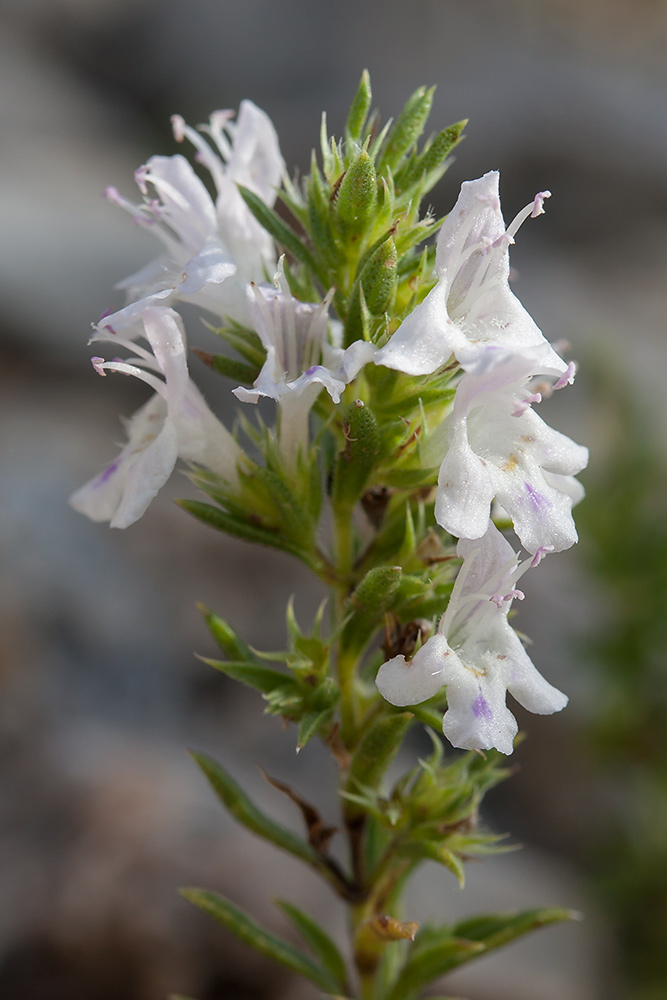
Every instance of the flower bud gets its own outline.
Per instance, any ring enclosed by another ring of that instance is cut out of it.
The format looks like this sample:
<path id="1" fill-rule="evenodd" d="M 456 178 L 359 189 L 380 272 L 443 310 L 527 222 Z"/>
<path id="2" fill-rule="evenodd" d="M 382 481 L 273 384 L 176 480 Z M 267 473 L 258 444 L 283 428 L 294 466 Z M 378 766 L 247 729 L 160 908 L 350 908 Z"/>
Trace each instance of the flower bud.
<path id="1" fill-rule="evenodd" d="M 362 493 L 377 458 L 379 443 L 377 421 L 372 411 L 360 400 L 355 400 L 346 410 L 343 420 L 343 429 L 346 441 L 345 447 L 338 457 L 336 466 L 332 501 L 335 507 L 352 507 Z"/>
<path id="2" fill-rule="evenodd" d="M 377 200 L 377 184 L 375 168 L 371 159 L 366 150 L 362 149 L 352 162 L 342 178 L 335 201 L 335 217 L 342 232 L 349 236 L 357 236 L 364 232 L 372 220 Z"/>
<path id="3" fill-rule="evenodd" d="M 396 247 L 393 238 L 389 238 L 375 252 L 364 268 L 361 279 L 367 306 L 371 314 L 377 316 L 383 315 L 390 306 L 395 291 L 397 276 L 397 263 L 398 257 Z"/>

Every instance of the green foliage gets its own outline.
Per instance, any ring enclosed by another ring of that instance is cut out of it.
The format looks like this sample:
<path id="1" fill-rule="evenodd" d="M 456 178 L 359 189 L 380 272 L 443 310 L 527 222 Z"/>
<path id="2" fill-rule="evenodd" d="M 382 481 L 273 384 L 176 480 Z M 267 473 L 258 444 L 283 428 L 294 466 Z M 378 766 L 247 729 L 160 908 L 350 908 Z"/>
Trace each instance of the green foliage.
<path id="1" fill-rule="evenodd" d="M 181 895 L 190 902 L 211 916 L 219 923 L 236 936 L 259 952 L 311 981 L 321 989 L 330 994 L 338 991 L 338 984 L 333 976 L 280 938 L 272 934 L 262 927 L 244 911 L 219 894 L 196 888 L 186 888 L 181 890 Z"/>
<path id="2" fill-rule="evenodd" d="M 205 754 L 196 752 L 191 755 L 203 772 L 223 805 L 237 821 L 258 836 L 273 843 L 274 845 L 317 868 L 320 864 L 316 853 L 308 843 L 268 817 L 253 803 L 242 789 L 217 761 Z"/>
<path id="3" fill-rule="evenodd" d="M 349 112 L 343 141 L 329 138 L 324 117 L 320 141 L 321 171 L 314 155 L 310 174 L 299 187 L 291 182 L 282 198 L 305 232 L 305 239 L 246 190 L 241 191 L 253 214 L 322 292 L 332 287 L 336 289 L 334 304 L 346 328 L 346 343 L 368 334 L 375 339 L 385 333 L 385 314 L 394 300 L 405 304 L 426 294 L 428 277 L 422 273 L 421 259 L 411 251 L 435 232 L 438 223 L 428 215 L 419 219 L 419 202 L 445 171 L 450 153 L 461 140 L 465 122 L 455 123 L 417 149 L 432 106 L 433 90 L 419 87 L 395 122 L 378 131 L 376 116 L 368 117 L 372 97 L 368 75 L 365 71 Z"/>
<path id="4" fill-rule="evenodd" d="M 410 949 L 404 966 L 386 1000 L 413 1000 L 424 986 L 445 973 L 477 957 L 514 940 L 535 929 L 554 923 L 576 919 L 577 915 L 572 911 L 560 909 L 538 909 L 517 913 L 490 915 L 466 920 L 457 924 L 438 928 L 428 927 L 421 930 Z"/>
<path id="5" fill-rule="evenodd" d="M 337 982 L 339 992 L 344 993 L 348 992 L 347 972 L 344 960 L 337 946 L 316 921 L 293 904 L 283 900 L 278 900 L 277 904 L 283 911 L 300 934 L 304 941 L 320 964 L 333 978 Z"/>
<path id="6" fill-rule="evenodd" d="M 348 775 L 348 790 L 353 791 L 358 788 L 370 787 L 374 788 L 378 786 L 387 769 L 397 753 L 409 726 L 414 717 L 411 712 L 400 712 L 378 717 L 371 725 L 362 738 L 359 746 L 352 757 Z"/>

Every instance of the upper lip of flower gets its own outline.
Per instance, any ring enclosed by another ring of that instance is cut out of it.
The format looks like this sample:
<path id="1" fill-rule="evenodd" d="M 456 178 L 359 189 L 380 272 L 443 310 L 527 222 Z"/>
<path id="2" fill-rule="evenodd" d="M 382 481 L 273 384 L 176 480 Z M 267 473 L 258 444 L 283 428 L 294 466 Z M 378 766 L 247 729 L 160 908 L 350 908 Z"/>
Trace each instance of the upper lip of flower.
<path id="1" fill-rule="evenodd" d="M 439 280 L 423 301 L 407 316 L 388 342 L 378 353 L 376 362 L 414 375 L 429 374 L 472 344 L 489 343 L 520 348 L 541 346 L 547 362 L 562 374 L 566 367 L 509 287 L 509 246 L 523 221 L 542 213 L 542 205 L 549 192 L 541 192 L 518 214 L 509 227 L 505 228 L 498 193 L 499 174 L 493 170 L 477 180 L 464 182 L 456 204 L 443 223 L 437 241 L 435 270 Z"/>
<path id="2" fill-rule="evenodd" d="M 199 127 L 211 136 L 215 150 L 200 133 L 187 125 L 179 115 L 171 119 L 177 140 L 189 139 L 197 149 L 196 159 L 209 170 L 218 192 L 215 205 L 206 188 L 183 155 L 154 156 L 134 173 L 144 201 L 138 205 L 122 197 L 114 187 L 106 188 L 106 196 L 131 214 L 136 224 L 150 228 L 163 243 L 166 253 L 162 258 L 119 283 L 138 301 L 111 314 L 105 324 L 111 328 L 128 325 L 143 306 L 167 303 L 172 296 L 191 299 L 204 308 L 245 320 L 244 295 L 209 290 L 237 274 L 242 285 L 251 278 L 262 280 L 266 268 L 275 264 L 273 243 L 268 233 L 257 223 L 236 189 L 236 183 L 243 183 L 272 206 L 285 167 L 274 129 L 266 115 L 248 100 L 241 103 L 238 122 L 231 122 L 232 112 L 215 112 L 208 126 Z"/>
<path id="3" fill-rule="evenodd" d="M 126 338 L 99 333 L 93 337 L 93 341 L 112 340 L 134 353 L 129 359 L 105 361 L 98 356 L 92 359 L 96 371 L 103 376 L 106 371 L 117 371 L 137 377 L 149 385 L 156 394 L 128 421 L 128 442 L 119 455 L 103 472 L 75 493 L 71 499 L 73 506 L 97 520 L 110 519 L 112 527 L 126 527 L 141 516 L 161 486 L 166 482 L 178 457 L 206 466 L 233 484 L 237 481 L 236 464 L 241 449 L 210 411 L 188 374 L 183 333 L 179 316 L 169 308 L 151 307 L 143 311 L 144 332 L 153 352 Z"/>

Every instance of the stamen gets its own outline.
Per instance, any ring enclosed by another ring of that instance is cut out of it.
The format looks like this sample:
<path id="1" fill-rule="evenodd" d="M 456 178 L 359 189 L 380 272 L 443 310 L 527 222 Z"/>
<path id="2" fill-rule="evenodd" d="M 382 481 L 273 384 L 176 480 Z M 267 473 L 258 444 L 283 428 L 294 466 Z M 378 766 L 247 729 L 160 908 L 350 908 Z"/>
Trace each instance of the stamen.
<path id="1" fill-rule="evenodd" d="M 221 187 L 221 183 L 224 179 L 224 169 L 222 163 L 208 144 L 196 130 L 186 124 L 181 115 L 174 115 L 171 119 L 174 136 L 177 142 L 181 142 L 185 137 L 189 140 L 198 152 L 198 159 L 205 165 L 211 174 L 218 189 Z"/>
<path id="2" fill-rule="evenodd" d="M 103 367 L 110 371 L 117 371 L 123 374 L 135 376 L 147 384 L 166 400 L 167 398 L 166 386 L 165 382 L 157 378 L 153 375 L 133 365 L 122 362 L 111 361 L 109 362 L 103 362 L 95 367 Z"/>
<path id="3" fill-rule="evenodd" d="M 565 372 L 553 386 L 553 390 L 555 391 L 560 389 L 567 385 L 573 384 L 576 371 L 576 366 L 574 362 L 570 362 Z"/>
<path id="4" fill-rule="evenodd" d="M 537 194 L 532 203 L 524 207 L 517 215 L 507 229 L 507 233 L 513 237 L 525 220 L 529 217 L 535 218 L 538 214 L 544 214 L 543 201 L 552 195 L 548 190 Z"/>
<path id="5" fill-rule="evenodd" d="M 541 214 L 545 214 L 544 204 L 544 200 L 551 197 L 551 192 L 548 190 L 537 193 L 533 203 L 533 210 L 530 217 L 534 218 Z"/>
<path id="6" fill-rule="evenodd" d="M 104 377 L 106 376 L 106 372 L 104 370 L 104 358 L 97 356 L 91 357 L 91 362 L 93 367 L 98 374 Z"/>
<path id="7" fill-rule="evenodd" d="M 542 396 L 540 392 L 527 394 L 522 400 L 517 401 L 516 406 L 510 415 L 517 417 L 521 416 L 530 408 L 532 403 L 540 403 L 542 400 Z"/>
<path id="8" fill-rule="evenodd" d="M 223 159 L 228 162 L 232 154 L 232 147 L 228 140 L 224 130 L 234 115 L 234 112 L 230 110 L 219 110 L 212 113 L 209 120 L 210 124 L 208 127 L 202 125 L 202 130 L 206 130 L 211 136 L 216 144 Z"/>
<path id="9" fill-rule="evenodd" d="M 554 545 L 545 545 L 538 548 L 528 568 L 533 568 L 537 567 L 546 555 L 554 550 Z"/>
<path id="10" fill-rule="evenodd" d="M 134 175 L 134 179 L 142 194 L 147 196 L 148 190 L 146 182 L 149 176 L 149 168 L 147 164 L 145 164 L 136 169 Z"/>

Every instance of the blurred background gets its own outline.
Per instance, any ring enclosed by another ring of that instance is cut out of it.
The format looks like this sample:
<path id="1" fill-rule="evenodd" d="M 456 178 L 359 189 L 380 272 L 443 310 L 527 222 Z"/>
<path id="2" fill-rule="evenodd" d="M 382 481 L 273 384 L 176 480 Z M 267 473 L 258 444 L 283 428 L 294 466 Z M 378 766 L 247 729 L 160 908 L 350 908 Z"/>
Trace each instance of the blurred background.
<path id="1" fill-rule="evenodd" d="M 67 508 L 66 497 L 115 454 L 121 423 L 146 398 L 142 385 L 94 375 L 86 342 L 91 322 L 122 300 L 112 285 L 155 256 L 156 245 L 100 196 L 107 183 L 134 198 L 133 170 L 152 154 L 175 152 L 168 117 L 177 111 L 194 124 L 248 96 L 271 115 L 288 165 L 305 171 L 324 109 L 337 135 L 363 67 L 370 69 L 376 107 L 389 118 L 419 84 L 438 84 L 432 128 L 469 117 L 468 137 L 432 198 L 441 215 L 453 205 L 461 181 L 498 167 L 506 219 L 546 187 L 553 192 L 545 217 L 524 226 L 513 252 L 517 292 L 549 339 L 568 339 L 582 368 L 575 387 L 543 404 L 544 418 L 594 451 L 578 520 L 583 541 L 578 550 L 550 558 L 528 584 L 517 625 L 533 638 L 535 663 L 572 701 L 565 714 L 548 719 L 519 715 L 528 738 L 514 756 L 519 772 L 489 797 L 486 821 L 524 843 L 524 851 L 474 865 L 464 894 L 446 871 L 427 870 L 414 887 L 410 919 L 543 905 L 568 905 L 585 913 L 582 924 L 553 927 L 450 978 L 445 991 L 477 1000 L 663 1000 L 667 993 L 667 614 L 665 399 L 667 291 L 667 4 L 660 0 L 246 0 L 5 0 L 0 9 L 0 230 L 0 493 L 0 760 L 0 996 L 9 1000 L 158 1000 L 174 990 L 206 1000 L 305 1000 L 315 993 L 264 964 L 178 898 L 176 886 L 198 884 L 222 890 L 287 935 L 270 897 L 288 895 L 340 933 L 342 917 L 316 883 L 245 835 L 222 813 L 187 754 L 188 746 L 214 753 L 279 819 L 299 827 L 289 803 L 264 783 L 255 764 L 296 785 L 331 818 L 333 805 L 323 791 L 332 765 L 312 743 L 296 760 L 293 734 L 262 714 L 259 701 L 194 659 L 213 652 L 194 603 L 200 599 L 230 619 L 247 641 L 263 649 L 283 645 L 285 588 L 295 592 L 297 617 L 306 625 L 320 598 L 296 563 L 212 534 L 169 503 L 190 488 L 176 475 L 139 523 L 122 533 L 90 523 Z M 214 409 L 232 419 L 229 393 L 194 361 L 192 369 Z M 208 333 L 194 320 L 189 340 L 206 347 Z"/>

